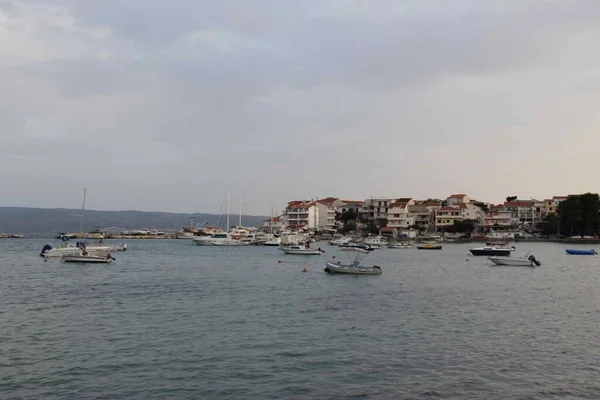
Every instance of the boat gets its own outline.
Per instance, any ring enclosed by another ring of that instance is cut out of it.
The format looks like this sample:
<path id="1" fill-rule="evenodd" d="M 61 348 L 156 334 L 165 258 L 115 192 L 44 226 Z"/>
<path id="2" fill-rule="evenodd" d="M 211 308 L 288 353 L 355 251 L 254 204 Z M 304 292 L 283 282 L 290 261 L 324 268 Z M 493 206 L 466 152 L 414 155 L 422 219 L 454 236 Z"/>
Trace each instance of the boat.
<path id="1" fill-rule="evenodd" d="M 376 237 L 371 237 L 366 239 L 361 243 L 363 243 L 367 245 L 375 247 L 379 247 L 386 244 L 387 242 L 385 239 L 380 236 L 374 236 Z"/>
<path id="2" fill-rule="evenodd" d="M 589 250 L 569 249 L 565 249 L 566 253 L 570 255 L 594 255 L 599 254 L 594 250 Z"/>
<path id="3" fill-rule="evenodd" d="M 285 254 L 296 255 L 320 255 L 326 252 L 319 248 L 314 248 L 306 247 L 295 245 L 291 246 L 281 247 L 281 249 Z"/>
<path id="4" fill-rule="evenodd" d="M 96 256 L 88 254 L 82 254 L 80 255 L 66 255 L 62 257 L 61 261 L 67 263 L 102 263 L 106 264 L 110 263 L 115 260 L 110 254 L 103 256 Z"/>
<path id="5" fill-rule="evenodd" d="M 379 248 L 380 247 L 377 247 L 362 243 L 349 243 L 346 245 L 339 246 L 342 251 L 350 250 L 355 249 L 365 250 L 365 251 L 369 252 Z"/>
<path id="6" fill-rule="evenodd" d="M 238 239 L 234 239 L 229 233 L 218 233 L 207 237 L 200 237 L 193 239 L 195 244 L 201 246 L 241 246 L 243 245 L 242 241 Z"/>
<path id="7" fill-rule="evenodd" d="M 508 257 L 492 256 L 487 258 L 496 265 L 507 266 L 528 266 L 530 267 L 539 266 L 542 264 L 534 256 L 527 253 L 526 255 L 519 257 Z"/>
<path id="8" fill-rule="evenodd" d="M 477 256 L 509 256 L 514 249 L 513 247 L 487 246 L 483 247 L 469 249 L 472 255 Z"/>
<path id="9" fill-rule="evenodd" d="M 279 237 L 275 237 L 263 243 L 264 246 L 269 246 L 276 247 L 280 246 L 280 243 L 281 241 Z"/>
<path id="10" fill-rule="evenodd" d="M 323 271 L 333 274 L 369 275 L 381 275 L 383 270 L 378 266 L 374 266 L 368 267 L 360 265 L 361 261 L 371 252 L 357 247 L 352 250 L 349 248 L 344 251 L 355 252 L 359 253 L 355 256 L 354 260 L 347 264 L 344 264 L 340 262 L 334 262 L 329 260 L 325 263 L 326 267 Z"/>
<path id="11" fill-rule="evenodd" d="M 417 249 L 420 250 L 440 250 L 442 249 L 442 245 L 441 244 L 433 243 L 424 243 L 420 245 L 417 245 Z"/>
<path id="12" fill-rule="evenodd" d="M 387 248 L 394 249 L 408 249 L 413 247 L 413 245 L 409 243 L 391 243 L 387 245 Z"/>
<path id="13" fill-rule="evenodd" d="M 333 246 L 343 246 L 349 244 L 352 240 L 352 238 L 350 237 L 342 237 L 337 239 L 329 241 L 329 244 Z"/>

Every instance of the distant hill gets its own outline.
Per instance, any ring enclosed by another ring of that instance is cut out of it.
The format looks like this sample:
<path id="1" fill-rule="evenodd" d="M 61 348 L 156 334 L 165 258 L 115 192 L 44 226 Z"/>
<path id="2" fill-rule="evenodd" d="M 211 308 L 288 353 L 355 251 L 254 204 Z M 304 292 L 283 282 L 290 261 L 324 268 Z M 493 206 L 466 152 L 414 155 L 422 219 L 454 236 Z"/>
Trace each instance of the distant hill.
<path id="1" fill-rule="evenodd" d="M 123 211 L 107 211 L 85 210 L 84 231 L 88 232 L 95 229 L 115 228 L 121 230 L 140 229 L 168 231 L 179 230 L 190 225 L 190 218 L 194 216 L 194 224 L 205 224 L 209 226 L 226 226 L 226 217 L 220 215 L 199 213 L 193 214 L 161 212 Z M 0 233 L 34 235 L 52 235 L 62 232 L 79 232 L 81 210 L 73 209 L 51 209 L 8 207 L 0 207 Z M 259 216 L 242 216 L 242 225 L 247 226 L 258 226 L 269 217 Z M 230 225 L 237 225 L 238 216 L 230 215 Z"/>

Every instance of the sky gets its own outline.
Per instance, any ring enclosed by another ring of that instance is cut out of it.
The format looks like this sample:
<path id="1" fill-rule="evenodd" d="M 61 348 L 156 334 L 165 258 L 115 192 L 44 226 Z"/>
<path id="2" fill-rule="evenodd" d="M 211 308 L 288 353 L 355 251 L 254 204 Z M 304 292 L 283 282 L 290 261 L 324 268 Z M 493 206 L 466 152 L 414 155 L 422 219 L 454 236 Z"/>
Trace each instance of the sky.
<path id="1" fill-rule="evenodd" d="M 241 197 L 243 213 L 267 215 L 282 210 L 288 201 L 331 196 L 358 200 L 373 197 L 445 198 L 453 193 L 466 193 L 475 199 L 497 203 L 509 195 L 541 199 L 557 195 L 599 191 L 597 175 L 600 165 L 600 0 L 505 0 L 498 2 L 475 0 L 332 1 L 220 0 L 0 0 L 0 206 L 80 207 L 84 188 L 88 188 L 86 208 L 102 210 L 146 210 L 184 212 L 217 212 L 230 190 L 232 210 L 238 210 Z"/>

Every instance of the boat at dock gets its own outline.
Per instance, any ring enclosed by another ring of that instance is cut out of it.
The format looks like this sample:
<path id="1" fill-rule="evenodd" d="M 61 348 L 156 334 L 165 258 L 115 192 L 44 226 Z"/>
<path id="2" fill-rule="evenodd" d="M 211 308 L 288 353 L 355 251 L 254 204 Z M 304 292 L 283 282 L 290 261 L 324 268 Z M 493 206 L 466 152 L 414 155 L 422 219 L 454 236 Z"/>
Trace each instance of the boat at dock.
<path id="1" fill-rule="evenodd" d="M 566 253 L 570 255 L 594 255 L 599 254 L 594 250 L 592 249 L 590 250 L 569 249 L 565 249 Z"/>
<path id="2" fill-rule="evenodd" d="M 409 243 L 391 243 L 387 245 L 387 248 L 394 249 L 408 249 L 413 248 L 413 245 Z"/>
<path id="3" fill-rule="evenodd" d="M 218 233 L 210 236 L 198 237 L 193 239 L 194 243 L 199 246 L 242 246 L 243 242 L 238 239 L 234 239 L 231 234 L 227 233 Z"/>
<path id="4" fill-rule="evenodd" d="M 440 250 L 442 249 L 442 245 L 437 243 L 424 243 L 420 245 L 417 245 L 417 249 L 420 250 Z"/>

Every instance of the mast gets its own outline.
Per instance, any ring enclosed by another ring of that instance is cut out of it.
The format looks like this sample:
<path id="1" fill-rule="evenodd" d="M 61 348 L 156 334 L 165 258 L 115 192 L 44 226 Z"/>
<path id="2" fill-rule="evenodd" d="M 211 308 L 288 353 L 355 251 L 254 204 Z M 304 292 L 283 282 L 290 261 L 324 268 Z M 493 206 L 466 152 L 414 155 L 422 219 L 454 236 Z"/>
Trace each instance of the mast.
<path id="1" fill-rule="evenodd" d="M 193 231 L 194 229 L 193 220 L 194 222 L 194 218 L 195 217 L 191 216 L 190 221 L 190 231 Z"/>
<path id="2" fill-rule="evenodd" d="M 86 188 L 84 188 L 84 193 L 83 200 L 81 217 L 80 222 L 80 234 L 84 233 L 83 232 L 83 225 L 85 208 L 86 196 Z"/>
<path id="3" fill-rule="evenodd" d="M 228 232 L 230 228 L 230 190 L 228 190 L 227 199 L 227 226 L 226 228 Z"/>
<path id="4" fill-rule="evenodd" d="M 239 217 L 238 226 L 241 227 L 242 225 L 242 196 L 240 191 L 239 206 Z"/>

